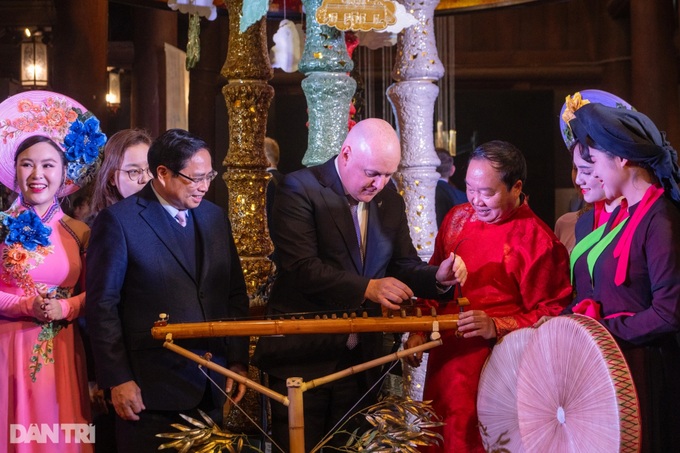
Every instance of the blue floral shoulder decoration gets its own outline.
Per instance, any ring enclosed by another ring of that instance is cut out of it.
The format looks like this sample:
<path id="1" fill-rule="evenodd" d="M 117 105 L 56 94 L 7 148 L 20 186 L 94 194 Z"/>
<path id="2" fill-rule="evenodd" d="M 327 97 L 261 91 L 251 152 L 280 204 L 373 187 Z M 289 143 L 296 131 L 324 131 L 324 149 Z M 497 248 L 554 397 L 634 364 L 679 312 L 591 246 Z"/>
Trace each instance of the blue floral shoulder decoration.
<path id="1" fill-rule="evenodd" d="M 29 271 L 40 265 L 53 250 L 50 239 L 52 228 L 44 224 L 39 216 L 31 209 L 20 211 L 13 205 L 8 212 L 0 212 L 0 238 L 6 246 L 2 251 L 2 278 L 5 283 L 17 286 L 23 290 L 25 296 L 33 296 L 38 294 L 39 290 Z M 42 326 L 30 360 L 29 368 L 31 380 L 36 381 L 36 374 L 40 369 L 43 363 L 53 363 L 52 351 L 54 339 L 63 326 L 61 322 L 39 322 Z"/>
<path id="2" fill-rule="evenodd" d="M 13 209 L 5 213 L 0 213 L 0 237 L 6 245 L 2 253 L 2 279 L 9 284 L 15 284 L 23 290 L 26 296 L 37 294 L 36 284 L 28 272 L 43 262 L 45 257 L 53 251 L 49 237 L 52 231 L 51 227 L 44 225 L 38 215 L 33 210 L 24 210 L 17 214 Z"/>
<path id="3" fill-rule="evenodd" d="M 45 247 L 50 245 L 49 237 L 52 231 L 52 228 L 43 224 L 39 216 L 31 210 L 27 210 L 15 217 L 6 214 L 2 220 L 2 226 L 8 230 L 4 241 L 10 247 L 16 244 L 19 244 L 29 251 L 35 251 L 39 245 Z"/>

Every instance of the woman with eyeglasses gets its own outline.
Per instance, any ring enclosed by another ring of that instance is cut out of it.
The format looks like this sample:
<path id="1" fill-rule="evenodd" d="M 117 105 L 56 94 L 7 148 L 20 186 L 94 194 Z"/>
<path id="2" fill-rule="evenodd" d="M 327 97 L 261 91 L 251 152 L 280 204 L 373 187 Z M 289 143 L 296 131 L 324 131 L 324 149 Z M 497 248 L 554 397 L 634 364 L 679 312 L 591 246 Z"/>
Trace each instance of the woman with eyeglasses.
<path id="1" fill-rule="evenodd" d="M 104 152 L 104 160 L 95 180 L 91 203 L 91 212 L 88 223 L 92 222 L 98 213 L 103 209 L 139 191 L 152 177 L 148 167 L 147 156 L 148 150 L 152 139 L 146 131 L 138 129 L 124 129 L 111 136 L 106 145 Z"/>
<path id="2" fill-rule="evenodd" d="M 125 129 L 116 133 L 109 138 L 104 149 L 104 158 L 93 185 L 93 192 L 91 198 L 90 213 L 85 222 L 90 225 L 101 210 L 141 190 L 152 177 L 147 160 L 147 155 L 152 139 L 146 131 L 139 129 Z M 97 428 L 97 453 L 116 452 L 114 429 L 115 412 L 102 391 L 96 386 L 93 367 L 94 360 L 91 353 L 89 339 L 86 328 L 84 328 L 84 340 L 88 361 L 88 376 L 94 421 Z"/>

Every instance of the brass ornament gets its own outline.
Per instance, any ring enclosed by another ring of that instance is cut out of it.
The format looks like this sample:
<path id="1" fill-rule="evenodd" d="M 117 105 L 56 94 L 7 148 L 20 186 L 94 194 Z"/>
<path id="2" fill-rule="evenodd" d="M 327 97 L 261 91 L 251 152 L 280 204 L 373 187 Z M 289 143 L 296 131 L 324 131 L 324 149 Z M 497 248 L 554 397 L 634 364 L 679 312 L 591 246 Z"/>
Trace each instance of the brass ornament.
<path id="1" fill-rule="evenodd" d="M 375 0 L 368 2 L 365 0 L 323 0 L 321 6 L 317 9 L 316 16 L 317 21 L 321 24 L 337 28 L 342 31 L 353 30 L 358 31 L 383 30 L 389 26 L 395 24 L 397 20 L 396 15 L 396 4 L 391 0 Z"/>

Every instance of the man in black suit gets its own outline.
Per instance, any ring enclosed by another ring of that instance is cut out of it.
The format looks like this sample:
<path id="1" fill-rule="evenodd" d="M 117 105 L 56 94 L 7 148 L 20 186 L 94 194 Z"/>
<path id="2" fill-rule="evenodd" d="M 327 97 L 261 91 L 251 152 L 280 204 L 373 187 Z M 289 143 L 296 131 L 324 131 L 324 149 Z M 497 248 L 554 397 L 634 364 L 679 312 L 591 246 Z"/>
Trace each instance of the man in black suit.
<path id="1" fill-rule="evenodd" d="M 467 194 L 454 186 L 449 181 L 455 172 L 456 168 L 454 164 L 454 159 L 445 149 L 436 149 L 437 155 L 440 160 L 440 164 L 436 170 L 440 175 L 435 192 L 435 206 L 437 226 L 439 228 L 445 216 L 454 206 L 467 202 Z"/>
<path id="2" fill-rule="evenodd" d="M 264 146 L 264 153 L 269 165 L 268 166 L 267 171 L 271 174 L 271 178 L 268 184 L 266 192 L 266 210 L 268 217 L 271 213 L 276 187 L 280 183 L 284 176 L 278 169 L 278 165 L 280 158 L 280 148 L 277 141 L 269 137 L 265 137 Z"/>
<path id="3" fill-rule="evenodd" d="M 356 124 L 349 133 L 338 155 L 323 164 L 289 174 L 278 187 L 272 215 L 272 238 L 276 249 L 279 273 L 273 287 L 267 311 L 272 316 L 303 312 L 309 313 L 366 310 L 373 316 L 380 316 L 383 309 L 399 309 L 399 304 L 415 295 L 435 298 L 466 277 L 465 265 L 457 258 L 449 257 L 439 268 L 425 264 L 417 255 L 410 237 L 403 199 L 389 182 L 398 167 L 401 155 L 398 137 L 389 123 L 376 119 L 367 119 Z M 307 335 L 260 338 L 254 356 L 258 366 L 269 374 L 270 388 L 286 395 L 286 377 L 316 378 L 382 355 L 382 333 L 369 333 L 358 335 Z M 378 371 L 373 370 L 304 392 L 306 450 L 310 450 L 378 379 Z M 287 408 L 272 401 L 272 428 L 274 440 L 283 448 L 288 448 Z"/>
<path id="4" fill-rule="evenodd" d="M 96 365 L 96 375 L 100 388 L 111 389 L 111 398 L 116 411 L 116 436 L 119 452 L 154 452 L 163 440 L 155 437 L 157 433 L 175 431 L 169 424 L 180 421 L 178 412 L 197 417 L 196 408 L 202 409 L 219 421 L 225 398 L 221 391 L 214 389 L 197 364 L 162 347 L 162 342 L 151 338 L 150 330 L 160 313 L 167 313 L 171 322 L 195 322 L 247 316 L 249 307 L 245 284 L 226 213 L 219 207 L 202 199 L 217 174 L 212 168 L 211 156 L 204 141 L 183 130 L 172 128 L 151 144 L 148 154 L 149 165 L 154 177 L 140 192 L 101 211 L 94 222 L 87 259 L 87 319 Z M 213 361 L 243 375 L 247 374 L 248 338 L 184 340 L 176 343 L 201 355 L 210 351 Z M 210 375 L 227 393 L 232 389 L 233 381 L 215 373 Z M 245 394 L 245 386 L 239 385 L 234 399 L 239 400 Z"/>
<path id="5" fill-rule="evenodd" d="M 269 137 L 265 137 L 264 146 L 264 154 L 269 164 L 267 171 L 271 174 L 271 178 L 268 183 L 266 190 L 266 212 L 269 231 L 272 230 L 271 214 L 277 186 L 282 180 L 284 176 L 278 169 L 278 165 L 280 158 L 280 149 L 277 141 Z"/>

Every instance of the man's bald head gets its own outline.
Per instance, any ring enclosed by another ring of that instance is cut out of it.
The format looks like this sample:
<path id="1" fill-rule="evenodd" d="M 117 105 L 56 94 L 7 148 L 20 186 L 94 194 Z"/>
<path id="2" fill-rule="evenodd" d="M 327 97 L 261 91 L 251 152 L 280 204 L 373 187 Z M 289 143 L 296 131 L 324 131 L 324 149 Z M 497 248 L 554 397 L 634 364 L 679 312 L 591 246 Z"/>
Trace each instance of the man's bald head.
<path id="1" fill-rule="evenodd" d="M 351 129 L 346 138 L 338 158 L 338 168 L 343 185 L 348 194 L 358 201 L 368 202 L 378 193 L 382 190 L 398 167 L 401 156 L 400 144 L 396 133 L 390 124 L 383 120 L 374 118 L 360 121 Z"/>
<path id="2" fill-rule="evenodd" d="M 396 132 L 390 124 L 382 119 L 370 118 L 359 122 L 350 130 L 343 144 L 343 147 L 350 145 L 356 151 L 368 152 L 385 157 L 390 157 L 399 160 L 401 156 L 400 145 Z"/>

